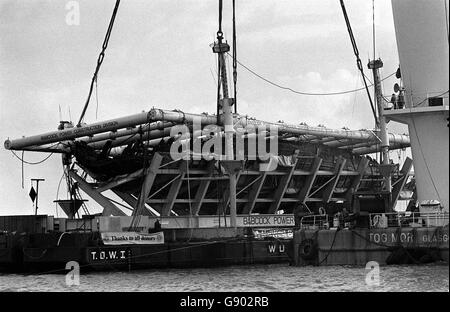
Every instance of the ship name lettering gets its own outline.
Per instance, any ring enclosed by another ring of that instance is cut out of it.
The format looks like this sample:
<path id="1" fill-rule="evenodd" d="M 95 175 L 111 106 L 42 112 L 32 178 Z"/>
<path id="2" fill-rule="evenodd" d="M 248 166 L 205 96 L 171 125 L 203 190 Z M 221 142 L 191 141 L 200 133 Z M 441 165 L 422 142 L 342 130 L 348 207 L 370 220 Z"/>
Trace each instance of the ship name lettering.
<path id="1" fill-rule="evenodd" d="M 397 238 L 396 233 L 392 233 L 391 236 L 391 240 L 394 244 L 395 243 L 397 242 Z"/>
<path id="2" fill-rule="evenodd" d="M 427 233 L 426 235 L 423 235 L 422 240 L 424 242 L 437 242 L 441 243 L 444 242 L 448 242 L 448 234 L 438 235 L 434 235 L 430 237 Z"/>
<path id="3" fill-rule="evenodd" d="M 102 125 L 103 128 L 114 126 L 117 126 L 118 124 L 118 122 L 116 121 L 110 121 L 112 122 L 107 122 Z"/>
<path id="4" fill-rule="evenodd" d="M 387 233 L 369 233 L 369 240 L 374 242 L 377 243 L 393 243 L 402 242 L 402 243 L 406 242 L 410 243 L 414 241 L 414 234 L 410 232 L 406 233 L 402 233 L 399 235 L 396 233 L 391 233 L 390 235 Z M 423 241 L 427 240 L 424 235 Z"/>
<path id="5" fill-rule="evenodd" d="M 290 217 L 282 216 L 276 216 L 273 221 L 275 225 L 276 224 L 283 224 L 289 225 L 294 223 L 294 218 L 289 216 Z"/>
<path id="6" fill-rule="evenodd" d="M 277 248 L 276 249 L 277 245 L 273 244 L 269 244 L 268 247 L 269 254 L 270 253 L 275 253 Z M 285 248 L 284 244 L 280 244 L 279 243 L 278 248 L 279 253 L 283 253 L 285 252 Z"/>
<path id="7" fill-rule="evenodd" d="M 244 225 L 252 225 L 271 224 L 269 218 L 270 217 L 261 216 L 255 217 L 257 216 L 252 216 L 250 217 L 244 217 L 243 220 Z"/>
<path id="8" fill-rule="evenodd" d="M 98 251 L 91 251 L 90 250 L 91 260 L 95 261 L 100 260 L 109 260 L 126 259 L 126 250 L 116 249 L 115 250 L 111 250 L 103 251 L 102 250 Z"/>
<path id="9" fill-rule="evenodd" d="M 41 140 L 44 140 L 53 139 L 57 138 L 57 134 L 51 134 L 53 135 L 41 136 Z"/>

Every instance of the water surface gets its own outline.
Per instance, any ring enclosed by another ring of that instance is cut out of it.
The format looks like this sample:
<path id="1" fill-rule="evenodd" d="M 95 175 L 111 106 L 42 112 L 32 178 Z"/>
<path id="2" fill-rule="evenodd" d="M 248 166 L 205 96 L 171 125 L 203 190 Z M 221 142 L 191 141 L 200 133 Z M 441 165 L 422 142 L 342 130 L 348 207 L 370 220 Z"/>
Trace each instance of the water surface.
<path id="1" fill-rule="evenodd" d="M 95 292 L 108 291 L 117 291 L 134 292 L 138 291 L 154 292 L 165 291 L 188 292 L 195 291 L 208 292 L 212 291 L 225 292 L 232 291 L 267 292 L 316 291 L 320 292 L 337 291 L 373 291 L 390 292 L 395 291 L 416 292 L 430 291 L 449 292 L 449 265 L 397 266 L 384 266 L 380 267 L 379 285 L 366 285 L 366 275 L 369 271 L 362 267 L 345 266 L 301 267 L 295 267 L 284 264 L 270 265 L 234 266 L 218 268 L 172 269 L 146 270 L 127 272 L 100 272 L 80 274 L 80 286 L 66 286 L 64 274 L 33 275 L 13 274 L 0 274 L 0 291 L 91 291 Z"/>

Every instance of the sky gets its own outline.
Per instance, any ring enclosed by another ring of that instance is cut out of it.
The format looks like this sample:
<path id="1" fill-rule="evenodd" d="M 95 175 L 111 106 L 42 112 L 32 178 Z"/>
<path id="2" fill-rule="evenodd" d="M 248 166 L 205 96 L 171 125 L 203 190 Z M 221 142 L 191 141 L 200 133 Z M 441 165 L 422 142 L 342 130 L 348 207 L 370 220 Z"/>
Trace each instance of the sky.
<path id="1" fill-rule="evenodd" d="M 89 123 L 138 113 L 152 108 L 177 109 L 192 113 L 215 112 L 216 90 L 216 57 L 210 49 L 218 28 L 218 1 L 206 0 L 169 1 L 165 0 L 142 1 L 121 1 L 108 47 L 98 78 L 98 110 L 94 92 L 84 120 Z M 115 4 L 114 0 L 47 1 L 1 0 L 0 5 L 0 141 L 56 130 L 60 120 L 71 120 L 77 122 L 85 102 L 105 33 Z M 299 91 L 319 93 L 352 90 L 363 86 L 338 0 L 236 0 L 237 42 L 238 60 L 262 76 L 276 83 Z M 303 122 L 313 126 L 321 124 L 331 128 L 347 127 L 353 129 L 373 128 L 373 119 L 366 91 L 337 96 L 303 96 L 274 87 L 251 74 L 242 67 L 238 67 L 238 113 L 268 121 Z M 11 152 L 0 146 L 0 215 L 35 213 L 29 195 L 31 178 L 44 178 L 39 187 L 39 214 L 62 215 L 52 200 L 66 198 L 65 184 L 58 185 L 63 172 L 60 155 L 54 155 L 40 165 L 23 165 L 24 188 L 22 188 L 22 164 Z M 399 65 L 390 0 L 375 0 L 376 58 L 380 57 L 384 64 L 381 73 L 384 78 L 394 72 Z M 373 56 L 372 31 L 372 0 L 346 0 L 345 4 L 364 67 Z M 231 45 L 232 36 L 231 1 L 224 0 L 223 28 L 225 37 Z M 25 152 L 25 161 L 36 162 L 45 158 L 47 154 Z M 392 77 L 383 82 L 383 94 L 390 96 L 396 78 Z M 407 127 L 390 122 L 388 126 L 391 133 L 407 133 Z M 90 201 L 91 213 L 101 211 Z M 73 19 L 77 6 L 79 10 L 79 20 Z M 371 77 L 369 70 L 365 68 L 366 75 Z"/>

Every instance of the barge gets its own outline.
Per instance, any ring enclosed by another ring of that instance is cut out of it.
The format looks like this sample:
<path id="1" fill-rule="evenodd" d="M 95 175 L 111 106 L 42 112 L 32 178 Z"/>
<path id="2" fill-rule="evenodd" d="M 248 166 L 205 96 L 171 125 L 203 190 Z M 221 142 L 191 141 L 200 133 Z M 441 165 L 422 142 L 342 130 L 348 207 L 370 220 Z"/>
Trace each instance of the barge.
<path id="1" fill-rule="evenodd" d="M 402 104 L 400 109 L 386 110 L 381 88 L 381 60 L 370 61 L 368 67 L 373 71 L 377 128 L 356 130 L 315 127 L 302 123 L 269 122 L 237 114 L 236 97 L 229 94 L 226 61 L 230 47 L 224 40 L 220 26 L 212 49 L 218 59 L 218 96 L 215 114 L 197 114 L 155 107 L 141 113 L 89 124 L 82 122 L 88 100 L 78 123 L 61 121 L 58 130 L 5 141 L 6 150 L 60 153 L 69 197 L 56 200 L 68 218 L 41 215 L 0 217 L 0 267 L 4 270 L 47 272 L 53 270 L 65 270 L 68 263 L 77 262 L 82 270 L 105 270 L 171 267 L 194 267 L 262 263 L 288 263 L 292 265 L 364 265 L 372 260 L 384 264 L 448 262 L 448 125 L 448 91 L 429 96 L 448 87 L 448 41 L 442 49 L 442 20 L 434 17 L 442 4 L 435 2 L 393 0 L 393 7 L 399 47 L 401 71 L 396 89 Z M 390 162 L 389 151 L 412 147 L 413 159 L 407 158 L 402 165 Z M 386 125 L 390 120 L 409 124 L 410 135 L 389 133 Z M 410 48 L 415 39 L 407 25 L 412 23 L 416 33 L 431 41 L 417 50 Z M 86 196 L 103 209 L 100 214 L 89 214 Z M 424 27 L 410 20 L 410 16 L 427 19 L 431 26 Z M 397 203 L 403 200 L 410 202 L 407 211 L 396 211 Z M 340 2 L 352 37 L 344 5 Z M 112 24 L 120 1 L 116 1 Z M 380 162 L 371 157 L 380 152 Z M 432 79 L 422 73 L 433 72 Z M 233 77 L 236 73 L 236 63 L 233 62 Z M 401 75 L 418 79 L 401 79 Z"/>

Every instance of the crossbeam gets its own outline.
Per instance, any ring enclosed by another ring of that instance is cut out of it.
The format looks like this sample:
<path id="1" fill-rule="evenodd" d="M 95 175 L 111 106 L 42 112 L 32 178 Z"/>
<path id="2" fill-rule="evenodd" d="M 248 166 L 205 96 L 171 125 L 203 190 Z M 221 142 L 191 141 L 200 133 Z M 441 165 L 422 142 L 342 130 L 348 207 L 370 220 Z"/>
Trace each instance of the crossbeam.
<path id="1" fill-rule="evenodd" d="M 126 202 L 131 208 L 129 209 L 133 210 L 137 205 L 137 200 L 133 195 L 123 192 L 113 189 L 112 192 L 116 194 L 119 198 Z M 142 211 L 142 215 L 155 216 L 156 216 L 156 214 L 146 207 L 144 208 L 147 208 Z"/>
<path id="2" fill-rule="evenodd" d="M 334 191 L 342 172 L 346 162 L 346 158 L 339 158 L 337 161 L 335 169 L 335 176 L 333 177 L 333 181 L 331 181 L 325 189 L 323 193 L 323 201 L 327 203 L 330 202 L 332 196 Z"/>
<path id="3" fill-rule="evenodd" d="M 213 176 L 215 163 L 214 161 L 210 161 L 207 165 L 207 169 L 206 167 L 207 172 L 206 179 L 201 181 L 195 196 L 195 199 L 193 204 L 192 211 L 193 215 L 196 216 L 199 214 L 203 201 L 206 195 L 208 189 L 211 182 L 211 179 L 209 179 Z"/>
<path id="4" fill-rule="evenodd" d="M 69 176 L 78 183 L 79 187 L 89 196 L 103 208 L 103 212 L 101 213 L 105 216 L 109 216 L 111 215 L 118 216 L 125 216 L 126 214 L 116 206 L 108 199 L 93 188 L 81 177 L 73 170 L 69 170 Z"/>
<path id="5" fill-rule="evenodd" d="M 295 161 L 292 167 L 288 169 L 287 173 L 281 178 L 278 186 L 274 194 L 274 201 L 271 205 L 269 209 L 269 213 L 276 213 L 281 203 L 281 199 L 282 199 L 291 180 L 293 174 L 296 168 L 297 164 L 299 160 L 297 157 L 299 154 L 299 150 L 295 150 L 294 157 Z"/>
<path id="6" fill-rule="evenodd" d="M 398 182 L 392 187 L 392 197 L 391 210 L 392 212 L 398 200 L 400 193 L 403 189 L 408 179 L 411 170 L 413 165 L 413 161 L 411 158 L 407 157 L 405 160 L 401 170 L 400 171 L 402 176 L 400 177 L 400 181 L 396 181 Z"/>
<path id="7" fill-rule="evenodd" d="M 299 193 L 298 198 L 300 202 L 300 203 L 304 204 L 309 195 L 309 194 L 317 176 L 319 169 L 322 163 L 322 158 L 316 157 L 311 166 L 310 173 L 311 174 L 306 177 L 305 182 L 302 188 Z"/>
<path id="8" fill-rule="evenodd" d="M 161 214 L 163 216 L 169 216 L 179 192 L 181 186 L 183 182 L 184 177 L 186 176 L 186 172 L 188 164 L 185 161 L 180 164 L 180 172 L 179 178 L 173 181 L 169 190 L 169 192 L 167 196 L 168 201 L 164 204 Z"/>
<path id="9" fill-rule="evenodd" d="M 98 187 L 96 190 L 99 192 L 103 192 L 105 191 L 121 185 L 129 182 L 142 177 L 143 175 L 144 169 L 140 169 L 124 177 L 119 177 L 110 182 Z"/>
<path id="10" fill-rule="evenodd" d="M 142 185 L 141 191 L 139 195 L 137 205 L 133 211 L 133 216 L 142 214 L 142 212 L 145 208 L 146 199 L 152 187 L 157 174 L 157 170 L 162 162 L 163 157 L 158 153 L 154 153 L 150 166 L 145 170 L 145 176 L 144 181 Z"/>
<path id="11" fill-rule="evenodd" d="M 359 173 L 358 175 L 353 177 L 350 187 L 348 189 L 345 194 L 346 201 L 351 205 L 352 201 L 353 194 L 358 190 L 359 186 L 367 168 L 369 164 L 369 159 L 365 157 L 362 157 L 358 165 L 357 172 Z"/>
<path id="12" fill-rule="evenodd" d="M 247 213 L 249 214 L 252 213 L 256 203 L 256 201 L 264 184 L 268 172 L 266 171 L 262 171 L 259 176 L 256 178 L 257 180 L 254 184 L 250 190 L 248 203 L 244 206 L 243 211 L 244 214 Z"/>

